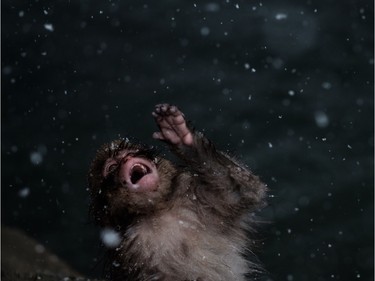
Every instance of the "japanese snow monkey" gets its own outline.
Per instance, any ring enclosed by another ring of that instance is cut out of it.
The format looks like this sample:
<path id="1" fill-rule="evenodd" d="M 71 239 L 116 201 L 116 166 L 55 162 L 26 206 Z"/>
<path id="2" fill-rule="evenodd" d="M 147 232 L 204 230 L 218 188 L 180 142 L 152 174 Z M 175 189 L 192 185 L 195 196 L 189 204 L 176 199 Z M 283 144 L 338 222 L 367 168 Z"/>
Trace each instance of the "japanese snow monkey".
<path id="1" fill-rule="evenodd" d="M 247 168 L 216 148 L 203 134 L 195 131 L 188 125 L 182 112 L 175 106 L 167 104 L 156 105 L 152 114 L 159 128 L 153 135 L 154 138 L 165 142 L 173 153 L 180 159 L 183 165 L 178 165 L 157 155 L 154 150 L 142 145 L 123 140 L 117 140 L 99 149 L 89 171 L 89 186 L 91 201 L 90 211 L 94 219 L 101 227 L 114 230 L 118 235 L 118 243 L 108 250 L 110 260 L 107 277 L 111 280 L 149 281 L 153 280 L 174 281 L 222 281 L 236 280 L 241 281 L 257 273 L 261 268 L 244 257 L 252 254 L 252 246 L 255 242 L 248 237 L 255 225 L 253 212 L 264 206 L 266 186 Z"/>

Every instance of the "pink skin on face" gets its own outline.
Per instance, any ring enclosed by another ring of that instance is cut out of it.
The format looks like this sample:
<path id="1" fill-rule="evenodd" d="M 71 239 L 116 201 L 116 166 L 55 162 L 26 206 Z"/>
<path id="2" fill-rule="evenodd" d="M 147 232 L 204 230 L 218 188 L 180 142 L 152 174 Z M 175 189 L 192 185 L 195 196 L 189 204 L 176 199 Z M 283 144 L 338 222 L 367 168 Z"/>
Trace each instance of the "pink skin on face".
<path id="1" fill-rule="evenodd" d="M 143 158 L 137 157 L 129 157 L 123 162 L 120 168 L 119 177 L 121 183 L 126 186 L 132 191 L 137 192 L 156 191 L 158 187 L 159 177 L 155 164 L 153 162 Z"/>
<path id="2" fill-rule="evenodd" d="M 145 158 L 139 157 L 135 157 L 131 156 L 129 152 L 124 152 L 119 155 L 118 159 L 112 159 L 108 160 L 104 167 L 103 176 L 106 177 L 110 173 L 112 168 L 118 168 L 118 178 L 123 187 L 127 188 L 130 192 L 150 192 L 158 190 L 159 177 L 155 163 Z"/>

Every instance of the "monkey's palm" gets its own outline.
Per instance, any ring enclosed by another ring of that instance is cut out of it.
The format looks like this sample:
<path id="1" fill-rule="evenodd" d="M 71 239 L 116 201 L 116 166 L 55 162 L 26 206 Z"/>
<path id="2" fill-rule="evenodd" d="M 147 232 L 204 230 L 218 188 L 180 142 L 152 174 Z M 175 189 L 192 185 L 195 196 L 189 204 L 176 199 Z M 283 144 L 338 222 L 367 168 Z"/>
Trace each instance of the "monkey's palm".
<path id="1" fill-rule="evenodd" d="M 160 131 L 153 134 L 153 138 L 165 141 L 174 145 L 184 145 L 189 146 L 193 145 L 193 136 L 186 124 L 183 113 L 175 106 L 167 104 L 160 104 L 155 106 L 155 111 L 151 114 L 154 116 L 155 120 L 159 127 Z"/>

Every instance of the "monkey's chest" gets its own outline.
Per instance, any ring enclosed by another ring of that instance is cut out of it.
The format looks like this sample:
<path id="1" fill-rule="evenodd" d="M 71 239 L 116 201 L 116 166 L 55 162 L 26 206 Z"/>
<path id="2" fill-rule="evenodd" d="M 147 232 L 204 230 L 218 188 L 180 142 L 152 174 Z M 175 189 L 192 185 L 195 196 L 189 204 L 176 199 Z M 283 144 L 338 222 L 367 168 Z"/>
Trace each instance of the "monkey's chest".
<path id="1" fill-rule="evenodd" d="M 203 280 L 242 280 L 242 276 L 246 271 L 246 263 L 240 254 L 241 246 L 238 240 L 219 234 L 215 230 L 204 225 L 193 215 L 189 213 L 181 215 L 174 215 L 168 214 L 155 219 L 151 219 L 146 223 L 140 225 L 138 231 L 139 249 L 143 251 L 142 256 L 149 258 L 152 267 L 156 267 L 162 272 L 175 275 L 176 280 L 192 280 L 205 277 Z"/>

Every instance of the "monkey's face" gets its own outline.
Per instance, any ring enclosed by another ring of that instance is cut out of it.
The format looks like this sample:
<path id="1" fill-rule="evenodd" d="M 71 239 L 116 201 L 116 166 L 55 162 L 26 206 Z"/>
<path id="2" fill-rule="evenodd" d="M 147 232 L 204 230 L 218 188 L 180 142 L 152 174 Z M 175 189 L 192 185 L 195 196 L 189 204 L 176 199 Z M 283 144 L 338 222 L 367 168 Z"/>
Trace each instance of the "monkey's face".
<path id="1" fill-rule="evenodd" d="M 111 224 L 116 223 L 128 214 L 149 213 L 153 211 L 157 208 L 162 208 L 166 203 L 168 196 L 171 192 L 171 183 L 176 171 L 171 162 L 158 156 L 155 151 L 144 146 L 123 141 L 115 141 L 108 145 L 104 145 L 98 152 L 91 166 L 89 177 L 89 184 L 91 199 L 91 211 L 97 221 L 101 224 Z"/>
<path id="2" fill-rule="evenodd" d="M 103 168 L 102 174 L 104 178 L 114 177 L 114 182 L 122 188 L 126 189 L 130 192 L 154 192 L 158 190 L 160 180 L 158 171 L 156 165 L 158 158 L 154 156 L 151 160 L 146 152 L 140 149 L 135 148 L 133 149 L 124 149 L 106 161 Z"/>

